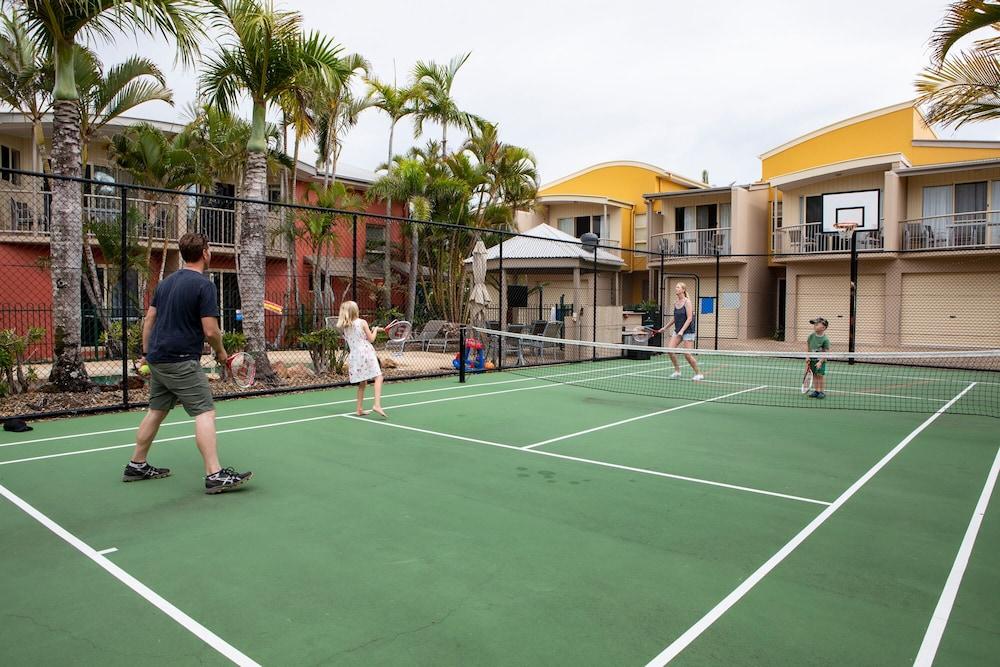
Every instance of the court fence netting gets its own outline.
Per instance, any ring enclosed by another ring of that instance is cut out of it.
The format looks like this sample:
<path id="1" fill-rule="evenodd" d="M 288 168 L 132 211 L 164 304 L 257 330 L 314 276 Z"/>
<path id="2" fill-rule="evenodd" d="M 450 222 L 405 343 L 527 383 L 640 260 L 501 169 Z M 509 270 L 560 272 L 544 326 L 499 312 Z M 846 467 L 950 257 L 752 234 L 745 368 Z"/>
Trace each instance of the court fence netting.
<path id="1" fill-rule="evenodd" d="M 741 389 L 745 379 L 770 387 L 725 399 L 749 403 L 801 404 L 796 375 L 814 316 L 828 319 L 830 344 L 827 406 L 902 410 L 951 398 L 941 387 L 979 382 L 956 406 L 980 414 L 996 414 L 996 349 L 1000 349 L 1000 249 L 995 234 L 966 233 L 948 247 L 902 229 L 900 239 L 866 231 L 854 260 L 843 241 L 814 230 L 777 227 L 740 253 L 734 228 L 625 230 L 623 221 L 597 211 L 514 231 L 515 223 L 483 229 L 462 220 L 420 221 L 404 217 L 405 207 L 369 200 L 349 211 L 299 203 L 245 199 L 222 187 L 210 192 L 173 191 L 114 181 L 110 171 L 92 180 L 0 168 L 0 418 L 35 418 L 142 407 L 148 397 L 148 381 L 140 372 L 143 321 L 158 283 L 182 267 L 177 240 L 188 231 L 208 236 L 213 254 L 206 276 L 215 285 L 226 349 L 251 353 L 258 363 L 255 386 L 245 390 L 228 381 L 206 350 L 201 360 L 215 397 L 228 398 L 348 385 L 348 354 L 341 334 L 325 324 L 346 299 L 357 302 L 362 317 L 377 326 L 401 319 L 412 323 L 412 334 L 403 342 L 380 335 L 374 344 L 387 379 L 409 379 L 496 371 L 540 373 L 540 366 L 597 358 L 591 383 L 665 397 L 709 396 L 711 387 Z M 671 369 L 660 348 L 669 344 L 678 294 L 686 295 L 692 307 L 694 344 L 707 381 L 693 386 L 686 360 L 680 358 L 686 388 L 655 370 L 598 381 L 596 375 L 647 351 L 661 369 Z M 639 346 L 633 334 L 642 325 L 666 329 Z M 70 357 L 74 373 L 55 383 L 52 370 Z M 600 234 L 597 246 L 583 246 L 579 237 L 588 230 Z M 859 277 L 851 290 L 852 263 Z M 462 340 L 462 325 L 474 333 Z"/>

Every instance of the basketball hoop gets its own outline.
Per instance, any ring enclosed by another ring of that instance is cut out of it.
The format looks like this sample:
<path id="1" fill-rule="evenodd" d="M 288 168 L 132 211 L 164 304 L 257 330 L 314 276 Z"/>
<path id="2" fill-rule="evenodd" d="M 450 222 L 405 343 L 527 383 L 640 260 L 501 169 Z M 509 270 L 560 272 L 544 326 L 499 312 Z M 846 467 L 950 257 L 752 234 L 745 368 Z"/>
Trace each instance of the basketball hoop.
<path id="1" fill-rule="evenodd" d="M 841 239 L 847 240 L 851 239 L 853 234 L 860 224 L 855 221 L 838 221 L 834 226 Z"/>

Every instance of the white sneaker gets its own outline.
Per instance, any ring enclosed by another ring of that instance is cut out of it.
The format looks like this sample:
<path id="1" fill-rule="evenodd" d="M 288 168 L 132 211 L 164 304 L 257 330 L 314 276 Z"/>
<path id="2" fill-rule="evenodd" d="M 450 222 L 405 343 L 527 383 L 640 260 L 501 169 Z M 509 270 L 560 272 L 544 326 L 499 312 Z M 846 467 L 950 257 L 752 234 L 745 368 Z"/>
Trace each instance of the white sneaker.
<path id="1" fill-rule="evenodd" d="M 682 373 L 680 371 L 676 371 L 671 374 L 670 379 L 678 379 L 682 377 Z"/>
<path id="2" fill-rule="evenodd" d="M 692 378 L 693 381 L 700 381 L 704 380 L 704 375 L 699 373 L 699 374 L 694 375 Z"/>

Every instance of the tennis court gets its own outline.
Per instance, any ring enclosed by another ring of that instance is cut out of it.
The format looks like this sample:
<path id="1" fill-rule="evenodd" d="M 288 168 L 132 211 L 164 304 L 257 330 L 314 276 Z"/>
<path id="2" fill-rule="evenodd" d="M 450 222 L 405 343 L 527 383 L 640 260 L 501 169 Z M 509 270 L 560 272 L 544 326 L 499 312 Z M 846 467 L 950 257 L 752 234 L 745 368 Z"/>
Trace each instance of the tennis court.
<path id="1" fill-rule="evenodd" d="M 891 382 L 894 405 L 913 399 L 913 411 L 869 411 L 889 385 L 851 381 L 851 397 L 836 394 L 836 374 L 822 406 L 799 394 L 797 368 L 763 374 L 749 362 L 716 381 L 706 362 L 708 382 L 679 384 L 671 397 L 613 391 L 621 377 L 668 383 L 666 360 L 564 364 L 471 376 L 461 385 L 452 377 L 386 385 L 388 421 L 350 416 L 353 388 L 220 402 L 218 429 L 223 463 L 256 472 L 247 490 L 220 498 L 201 494 L 202 472 L 188 419 L 178 410 L 161 431 L 150 461 L 174 469 L 172 478 L 139 484 L 118 482 L 140 415 L 129 413 L 37 422 L 31 434 L 0 434 L 0 596 L 4 607 L 0 638 L 6 664 L 433 664 L 437 665 L 852 664 L 992 665 L 1000 651 L 999 570 L 1000 522 L 989 502 L 1000 464 L 997 419 L 957 412 L 997 393 L 986 374 L 901 367 Z M 813 408 L 775 407 L 794 399 Z"/>

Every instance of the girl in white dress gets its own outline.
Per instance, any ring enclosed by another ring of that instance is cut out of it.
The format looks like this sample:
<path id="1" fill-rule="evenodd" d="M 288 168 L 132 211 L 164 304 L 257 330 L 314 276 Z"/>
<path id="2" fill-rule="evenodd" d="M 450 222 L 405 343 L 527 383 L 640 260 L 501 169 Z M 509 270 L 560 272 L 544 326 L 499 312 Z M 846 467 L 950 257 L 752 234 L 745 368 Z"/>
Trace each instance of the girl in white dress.
<path id="1" fill-rule="evenodd" d="M 361 416 L 371 413 L 363 408 L 365 390 L 369 380 L 374 380 L 374 401 L 373 410 L 385 419 L 386 415 L 381 406 L 381 394 L 383 377 L 377 356 L 372 345 L 380 328 L 370 329 L 368 323 L 359 317 L 359 309 L 355 301 L 344 301 L 340 308 L 337 324 L 337 328 L 341 330 L 350 350 L 348 361 L 350 383 L 358 385 L 357 402 L 357 415 Z"/>

